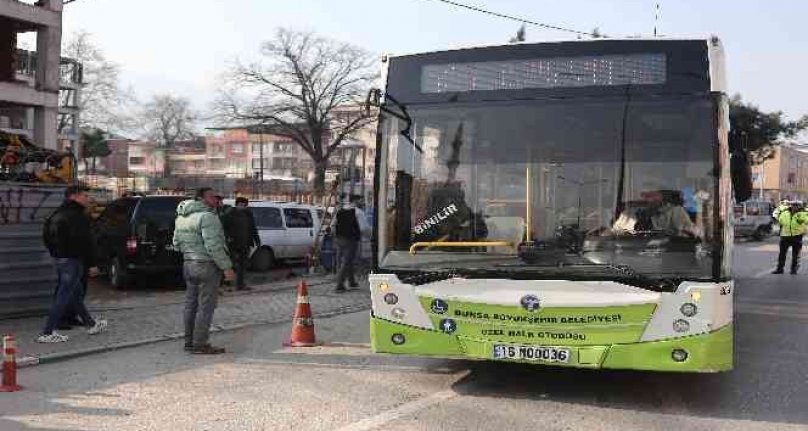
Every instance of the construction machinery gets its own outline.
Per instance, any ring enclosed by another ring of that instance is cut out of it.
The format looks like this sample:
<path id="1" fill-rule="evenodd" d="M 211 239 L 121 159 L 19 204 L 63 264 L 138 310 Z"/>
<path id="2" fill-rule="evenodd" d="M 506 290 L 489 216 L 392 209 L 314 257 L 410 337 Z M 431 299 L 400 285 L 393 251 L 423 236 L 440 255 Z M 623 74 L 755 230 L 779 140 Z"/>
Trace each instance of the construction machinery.
<path id="1" fill-rule="evenodd" d="M 0 131 L 0 181 L 10 181 L 28 183 L 64 184 L 72 182 L 76 176 L 76 161 L 72 153 L 53 150 L 40 147 L 36 145 L 25 135 L 13 134 Z"/>

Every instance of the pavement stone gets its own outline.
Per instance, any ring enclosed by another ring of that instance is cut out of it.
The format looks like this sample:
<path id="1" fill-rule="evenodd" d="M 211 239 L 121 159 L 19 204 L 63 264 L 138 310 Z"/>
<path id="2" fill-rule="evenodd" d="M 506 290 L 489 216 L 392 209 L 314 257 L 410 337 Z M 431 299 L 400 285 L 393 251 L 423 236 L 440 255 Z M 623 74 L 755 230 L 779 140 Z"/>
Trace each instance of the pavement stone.
<path id="1" fill-rule="evenodd" d="M 94 317 L 108 320 L 110 326 L 107 331 L 91 337 L 81 327 L 59 332 L 70 337 L 67 343 L 43 344 L 35 342 L 45 320 L 44 316 L 0 321 L 0 334 L 14 334 L 17 340 L 17 359 L 24 365 L 33 365 L 50 359 L 75 357 L 86 354 L 181 337 L 183 332 L 182 316 L 184 305 L 181 291 L 145 295 L 141 298 L 126 297 L 119 301 L 88 301 L 88 305 Z M 218 306 L 214 315 L 212 330 L 217 331 L 249 326 L 290 321 L 295 309 L 297 280 L 253 286 L 254 290 L 249 292 L 227 292 L 220 296 Z M 311 277 L 307 282 L 310 300 L 316 324 L 317 317 L 370 309 L 370 299 L 368 290 L 363 288 L 339 294 L 333 291 L 334 284 L 328 277 Z"/>

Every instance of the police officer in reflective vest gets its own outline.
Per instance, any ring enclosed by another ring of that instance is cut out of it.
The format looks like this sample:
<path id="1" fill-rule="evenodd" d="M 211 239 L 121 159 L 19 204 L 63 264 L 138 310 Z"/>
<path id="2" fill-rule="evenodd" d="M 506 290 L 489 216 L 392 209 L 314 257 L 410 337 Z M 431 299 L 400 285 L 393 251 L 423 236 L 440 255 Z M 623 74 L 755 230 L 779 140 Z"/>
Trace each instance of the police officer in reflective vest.
<path id="1" fill-rule="evenodd" d="M 786 255 L 790 247 L 792 250 L 791 274 L 796 274 L 799 266 L 799 257 L 802 246 L 802 241 L 808 219 L 808 214 L 800 203 L 792 201 L 781 205 L 774 211 L 773 216 L 780 226 L 780 243 L 777 267 L 773 273 L 782 274 L 784 270 Z"/>

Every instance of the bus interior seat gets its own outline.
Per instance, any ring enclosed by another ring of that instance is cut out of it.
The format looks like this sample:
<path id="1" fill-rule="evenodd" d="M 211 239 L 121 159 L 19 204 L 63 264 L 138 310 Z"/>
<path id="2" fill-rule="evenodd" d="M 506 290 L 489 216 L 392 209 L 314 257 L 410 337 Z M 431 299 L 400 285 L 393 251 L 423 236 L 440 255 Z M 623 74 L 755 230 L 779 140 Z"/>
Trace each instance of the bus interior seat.
<path id="1" fill-rule="evenodd" d="M 521 243 L 523 238 L 526 224 L 522 217 L 498 216 L 485 218 L 488 229 L 488 241 L 507 241 L 512 243 L 512 246 L 496 246 L 487 248 L 489 252 L 509 254 L 514 254 L 517 252 L 519 243 Z"/>

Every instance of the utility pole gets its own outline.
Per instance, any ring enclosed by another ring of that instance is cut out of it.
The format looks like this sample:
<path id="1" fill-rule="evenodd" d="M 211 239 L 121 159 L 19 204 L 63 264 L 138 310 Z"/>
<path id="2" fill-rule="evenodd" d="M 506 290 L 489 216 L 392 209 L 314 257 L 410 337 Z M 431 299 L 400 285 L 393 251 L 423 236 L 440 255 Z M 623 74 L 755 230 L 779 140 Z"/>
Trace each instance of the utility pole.
<path id="1" fill-rule="evenodd" d="M 259 154 L 260 158 L 259 165 L 259 199 L 263 199 L 264 185 L 264 142 L 263 138 L 264 130 L 263 123 L 259 133 Z"/>

